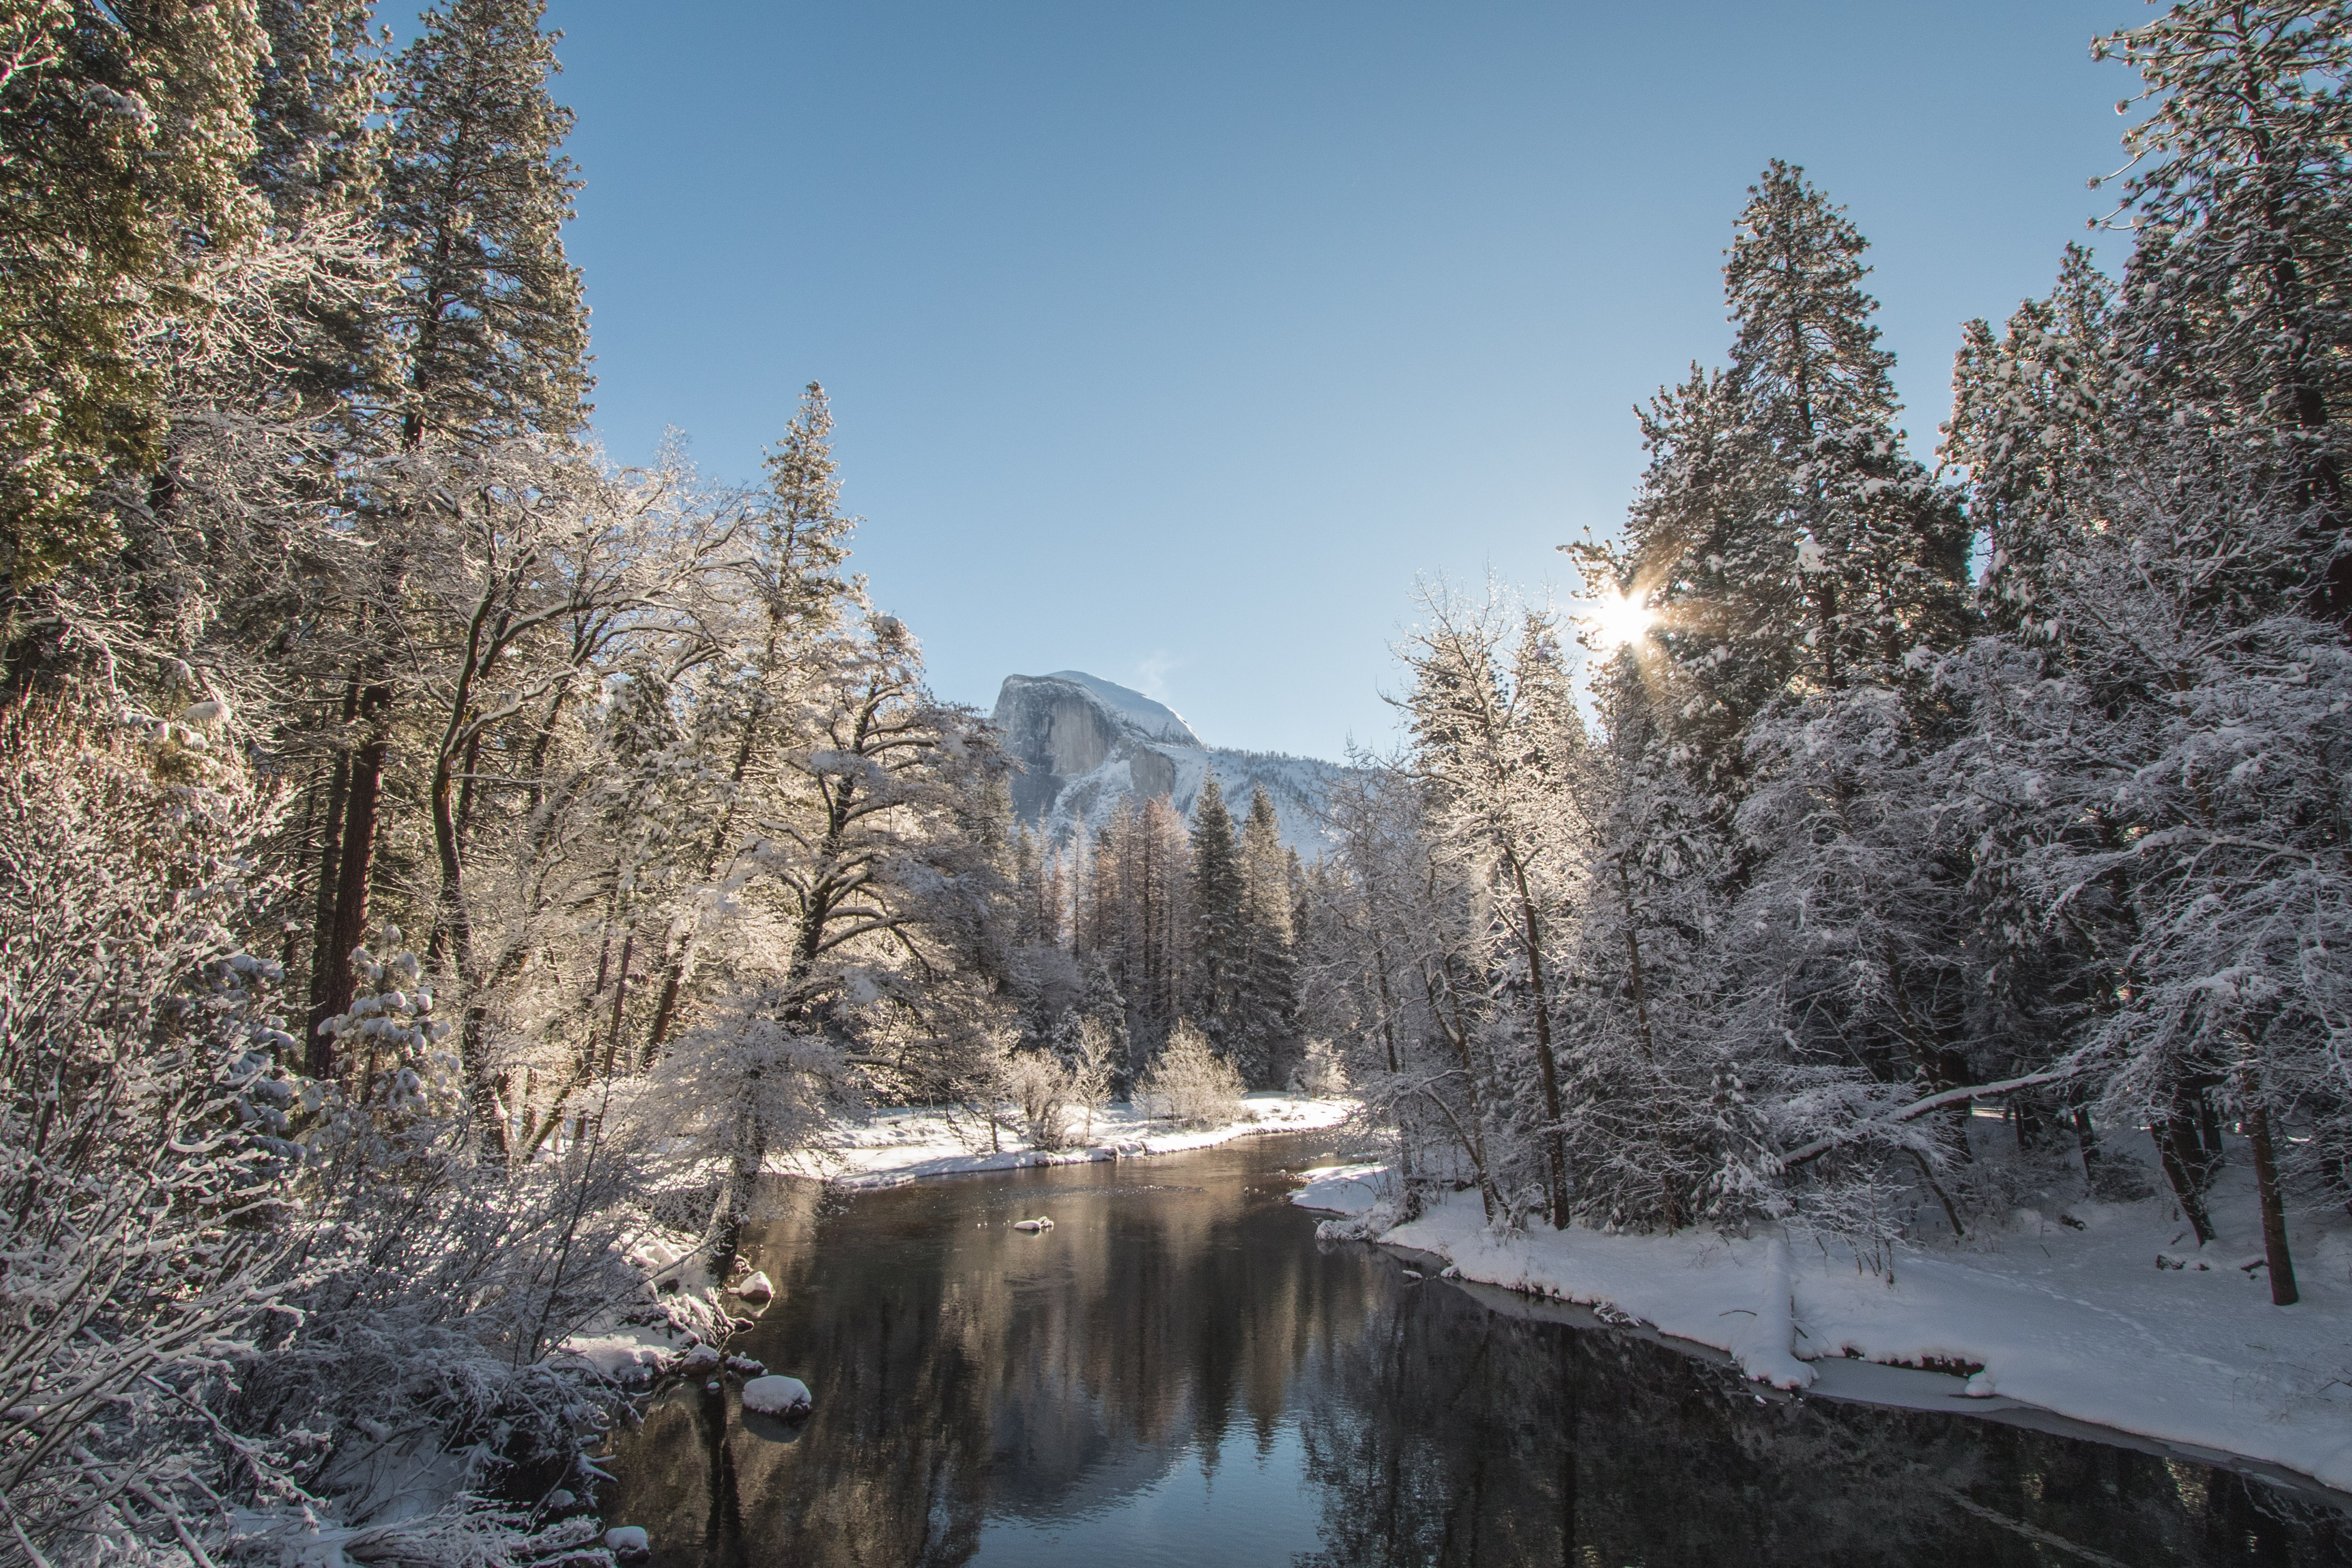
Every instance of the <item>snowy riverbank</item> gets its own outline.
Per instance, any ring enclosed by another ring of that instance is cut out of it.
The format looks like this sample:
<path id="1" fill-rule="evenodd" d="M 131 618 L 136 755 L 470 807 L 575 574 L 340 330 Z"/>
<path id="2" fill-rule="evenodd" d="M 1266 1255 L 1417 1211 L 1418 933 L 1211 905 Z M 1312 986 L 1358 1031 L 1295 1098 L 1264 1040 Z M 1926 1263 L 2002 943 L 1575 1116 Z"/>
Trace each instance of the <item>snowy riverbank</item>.
<path id="1" fill-rule="evenodd" d="M 2221 1239 L 2200 1251 L 2163 1199 L 2014 1213 L 2007 1227 L 1964 1242 L 1896 1253 L 1893 1279 L 1859 1268 L 1852 1252 L 1832 1239 L 1775 1233 L 1739 1239 L 1696 1229 L 1670 1236 L 1609 1235 L 1579 1227 L 1500 1237 L 1488 1231 L 1475 1194 L 1454 1194 L 1407 1224 L 1380 1228 L 1388 1175 L 1380 1166 L 1313 1171 L 1294 1203 L 1356 1217 L 1334 1227 L 1387 1243 L 1441 1257 L 1464 1279 L 1593 1307 L 1730 1355 L 1752 1379 L 1840 1396 L 1850 1359 L 1966 1373 L 1942 1381 L 1953 1394 L 2026 1405 L 2178 1447 L 2263 1461 L 2352 1492 L 2352 1226 L 2336 1215 L 2294 1227 L 2300 1304 L 2273 1308 L 2261 1269 L 2245 1268 L 2262 1253 L 2250 1177 L 2233 1166 L 2214 1195 Z"/>
<path id="2" fill-rule="evenodd" d="M 926 1178 L 1184 1152 L 1256 1134 L 1324 1130 L 1340 1125 L 1360 1108 L 1356 1100 L 1265 1092 L 1244 1095 L 1239 1119 L 1204 1129 L 1182 1129 L 1147 1116 L 1128 1103 L 1116 1103 L 1095 1114 L 1090 1127 L 1070 1148 L 1042 1151 L 1002 1129 L 992 1149 L 987 1129 L 971 1116 L 922 1108 L 883 1110 L 837 1121 L 816 1150 L 770 1158 L 769 1171 L 821 1179 L 846 1190 L 887 1187 Z"/>

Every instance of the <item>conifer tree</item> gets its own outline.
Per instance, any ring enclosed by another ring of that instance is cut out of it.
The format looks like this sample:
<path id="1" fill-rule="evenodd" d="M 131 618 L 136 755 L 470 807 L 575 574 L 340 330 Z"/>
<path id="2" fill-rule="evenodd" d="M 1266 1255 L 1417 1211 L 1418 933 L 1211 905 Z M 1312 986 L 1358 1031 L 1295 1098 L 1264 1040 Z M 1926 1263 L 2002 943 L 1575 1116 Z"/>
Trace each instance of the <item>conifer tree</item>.
<path id="1" fill-rule="evenodd" d="M 367 0 L 262 0 L 258 14 L 269 43 L 255 101 L 255 147 L 249 178 L 269 202 L 274 221 L 292 227 L 320 213 L 357 210 L 373 202 L 380 191 L 382 137 L 373 121 L 388 79 L 371 28 L 373 6 Z"/>
<path id="2" fill-rule="evenodd" d="M 406 368 L 400 396 L 401 442 L 411 448 L 431 440 L 465 444 L 524 434 L 569 435 L 588 416 L 587 314 L 578 274 L 566 258 L 561 233 L 579 184 L 560 149 L 572 119 L 550 95 L 556 36 L 541 32 L 545 0 L 450 0 L 424 16 L 424 30 L 397 60 L 383 222 L 402 274 L 396 332 Z"/>
<path id="3" fill-rule="evenodd" d="M 1866 240 L 1797 168 L 1775 160 L 1752 193 L 1725 270 L 1727 301 L 1738 328 L 1727 380 L 1746 428 L 1764 443 L 1752 458 L 1765 465 L 1743 540 L 1756 575 L 1811 612 L 1780 632 L 1801 648 L 1793 660 L 1809 686 L 1833 690 L 1861 679 L 1899 683 L 1915 648 L 1949 648 L 1958 637 L 1969 540 L 1956 499 L 1902 453 L 1890 373 L 1895 359 L 1879 345 L 1874 300 L 1861 289 Z"/>
<path id="4" fill-rule="evenodd" d="M 1187 1014 L 1202 1030 L 1215 1049 L 1231 1061 L 1246 1049 L 1241 1009 L 1246 950 L 1245 881 L 1232 820 L 1215 775 L 1206 773 L 1192 811 Z"/>
<path id="5" fill-rule="evenodd" d="M 2152 23 L 2100 40 L 2094 56 L 2121 58 L 2138 70 L 2154 110 L 2125 137 L 2135 161 L 2121 193 L 2137 240 L 2126 278 L 2129 328 L 2138 346 L 2138 389 L 2173 406 L 2225 421 L 2275 445 L 2306 520 L 2311 555 L 2303 569 L 2315 605 L 2339 622 L 2352 617 L 2352 515 L 2345 499 L 2345 425 L 2352 411 L 2352 16 L 2332 0 L 2183 0 Z"/>
<path id="6" fill-rule="evenodd" d="M 1235 1016 L 1237 1048 L 1233 1057 L 1247 1082 L 1266 1083 L 1274 1050 L 1295 1034 L 1297 1007 L 1292 871 L 1297 858 L 1281 845 L 1274 803 L 1262 784 L 1253 787 L 1249 814 L 1241 832 L 1239 859 L 1243 884 L 1242 954 Z"/>
<path id="7" fill-rule="evenodd" d="M 840 483 L 830 443 L 833 421 L 823 386 L 810 383 L 784 435 L 765 462 L 768 482 L 745 531 L 749 547 L 731 563 L 733 626 L 711 628 L 710 654 L 732 653 L 718 666 L 697 712 L 698 742 L 709 757 L 711 795 L 704 805 L 701 851 L 689 875 L 692 885 L 709 885 L 740 845 L 754 761 L 779 743 L 799 710 L 801 678 L 812 647 L 837 626 L 853 590 L 839 574 L 856 522 L 840 511 Z M 706 932 L 696 911 L 682 909 L 665 943 L 662 983 L 642 1054 L 648 1064 L 658 1055 L 674 1025 Z"/>
<path id="8" fill-rule="evenodd" d="M 299 278 L 287 308 L 310 329 L 284 374 L 307 409 L 349 422 L 352 399 L 371 405 L 380 400 L 389 366 L 381 318 L 388 291 L 383 259 L 367 247 L 382 193 L 384 137 L 377 121 L 389 79 L 380 40 L 372 34 L 370 0 L 263 0 L 259 15 L 270 42 L 255 106 L 256 147 L 248 177 L 268 205 L 271 228 L 289 240 L 306 240 L 321 254 L 324 278 Z"/>
<path id="9" fill-rule="evenodd" d="M 15 0 L 0 20 L 0 233 L 7 237 L 8 264 L 0 269 L 0 590 L 10 595 L 106 552 L 115 534 L 97 491 L 110 480 L 140 481 L 161 458 L 165 425 L 165 383 L 139 343 L 147 328 L 200 307 L 189 286 L 201 258 L 250 242 L 260 216 L 242 177 L 254 153 L 252 103 L 266 42 L 249 1 L 194 5 L 180 0 Z"/>

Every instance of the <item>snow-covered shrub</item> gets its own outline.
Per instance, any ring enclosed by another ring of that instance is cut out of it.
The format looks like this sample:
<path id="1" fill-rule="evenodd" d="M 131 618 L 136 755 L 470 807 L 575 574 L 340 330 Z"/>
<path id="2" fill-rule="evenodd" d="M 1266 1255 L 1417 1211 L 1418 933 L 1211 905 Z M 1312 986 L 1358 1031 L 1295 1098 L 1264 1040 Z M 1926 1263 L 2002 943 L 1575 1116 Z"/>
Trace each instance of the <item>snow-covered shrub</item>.
<path id="1" fill-rule="evenodd" d="M 247 1554 L 481 1564 L 488 1568 L 589 1545 L 581 1526 L 545 1527 L 486 1494 L 535 1470 L 559 1474 L 583 1493 L 578 1439 L 603 1422 L 607 1403 L 594 1381 L 551 1365 L 551 1346 L 636 1284 L 610 1232 L 630 1167 L 613 1152 L 513 1172 L 467 1149 L 416 962 L 391 947 L 360 954 L 363 994 L 331 1027 L 355 1052 L 353 1092 L 289 1073 L 299 1048 L 272 1008 L 278 965 L 240 949 L 238 930 L 271 930 L 252 847 L 275 826 L 276 806 L 227 749 L 195 751 L 68 708 L 16 708 L 0 723 L 0 1173 L 13 1197 L 0 1221 L 0 1501 L 25 1542 L 51 1559 Z"/>
<path id="2" fill-rule="evenodd" d="M 1094 1117 L 1109 1102 L 1112 1079 L 1123 1047 L 1110 1028 L 1097 1016 L 1085 1015 L 1076 1018 L 1066 1057 L 1070 1102 L 1082 1117 L 1081 1140 L 1091 1140 Z"/>
<path id="3" fill-rule="evenodd" d="M 1336 1096 L 1346 1093 L 1349 1084 L 1345 1064 L 1339 1053 L 1328 1039 L 1318 1037 L 1307 1040 L 1303 1051 L 1297 1076 L 1298 1086 L 1307 1094 L 1318 1097 Z"/>
<path id="4" fill-rule="evenodd" d="M 0 1222 L 0 1492 L 16 1541 L 58 1542 L 63 1531 L 126 1553 L 172 1546 L 209 1513 L 208 1494 L 225 1484 L 205 1402 L 221 1369 L 248 1357 L 272 1323 L 268 1313 L 303 1278 L 295 1238 L 284 1222 L 294 1149 L 285 1137 L 301 1089 L 278 1065 L 294 1045 L 270 1005 L 278 966 L 241 952 L 232 932 L 252 908 L 251 847 L 274 821 L 275 805 L 233 760 L 181 754 L 169 740 L 145 742 L 72 706 L 16 706 L 0 722 L 0 1177 L 10 1195 Z"/>
<path id="5" fill-rule="evenodd" d="M 298 1555 L 338 1546 L 346 1557 L 506 1564 L 591 1544 L 583 1521 L 548 1526 L 497 1500 L 525 1481 L 593 1497 L 593 1477 L 581 1468 L 580 1439 L 609 1420 L 614 1398 L 593 1374 L 552 1354 L 568 1335 L 639 1298 L 640 1276 L 625 1259 L 625 1202 L 640 1175 L 631 1150 L 597 1133 L 554 1160 L 514 1164 L 467 1143 L 470 1118 L 420 963 L 391 926 L 352 956 L 361 986 L 351 1009 L 322 1026 L 342 1044 L 354 1086 L 305 1085 L 304 1167 L 291 1192 L 304 1268 L 281 1295 L 291 1319 L 213 1395 L 215 1415 L 241 1438 L 248 1476 L 236 1484 L 242 1548 Z"/>
<path id="6" fill-rule="evenodd" d="M 1138 1085 L 1138 1098 L 1156 1114 L 1187 1126 L 1209 1126 L 1238 1118 L 1244 1084 L 1237 1070 L 1216 1053 L 1198 1028 L 1186 1020 L 1175 1026 L 1167 1044 Z"/>
<path id="7" fill-rule="evenodd" d="M 1069 1142 L 1073 1089 L 1068 1070 L 1052 1056 L 1040 1052 L 1023 1052 L 1011 1058 L 1004 1073 L 1009 1093 L 1020 1110 L 1024 1135 L 1033 1147 L 1043 1150 L 1060 1150 Z"/>

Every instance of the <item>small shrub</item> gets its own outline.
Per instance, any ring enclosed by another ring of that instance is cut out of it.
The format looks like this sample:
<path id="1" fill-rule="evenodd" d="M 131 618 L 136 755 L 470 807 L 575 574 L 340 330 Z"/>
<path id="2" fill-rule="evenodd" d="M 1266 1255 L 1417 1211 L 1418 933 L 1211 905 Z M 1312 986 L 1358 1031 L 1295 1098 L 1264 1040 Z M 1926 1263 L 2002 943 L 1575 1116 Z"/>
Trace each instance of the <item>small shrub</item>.
<path id="1" fill-rule="evenodd" d="M 1073 1088 L 1069 1075 L 1057 1060 L 1044 1053 L 1026 1053 L 1013 1057 L 1006 1065 L 1005 1082 L 1020 1110 L 1026 1138 L 1035 1149 L 1058 1150 L 1067 1146 Z"/>
<path id="2" fill-rule="evenodd" d="M 1321 1098 L 1344 1094 L 1349 1087 L 1345 1067 L 1339 1052 L 1328 1039 L 1317 1038 L 1307 1040 L 1297 1076 L 1298 1085 L 1307 1095 Z"/>
<path id="3" fill-rule="evenodd" d="M 1189 1022 L 1179 1023 L 1163 1050 L 1139 1084 L 1139 1097 L 1154 1115 L 1163 1116 L 1186 1126 L 1202 1127 L 1238 1119 L 1244 1082 L 1234 1067 L 1214 1053 L 1204 1036 Z"/>

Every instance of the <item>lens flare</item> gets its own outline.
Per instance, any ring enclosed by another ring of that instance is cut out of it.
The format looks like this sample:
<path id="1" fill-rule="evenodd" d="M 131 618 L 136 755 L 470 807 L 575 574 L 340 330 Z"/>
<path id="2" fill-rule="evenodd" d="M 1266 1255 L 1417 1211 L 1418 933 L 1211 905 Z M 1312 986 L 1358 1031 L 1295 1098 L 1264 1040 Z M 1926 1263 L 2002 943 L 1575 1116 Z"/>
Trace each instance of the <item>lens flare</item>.
<path id="1" fill-rule="evenodd" d="M 1603 647 L 1621 647 L 1639 643 L 1657 616 L 1641 597 L 1612 594 L 1596 598 L 1589 614 L 1583 617 Z"/>

